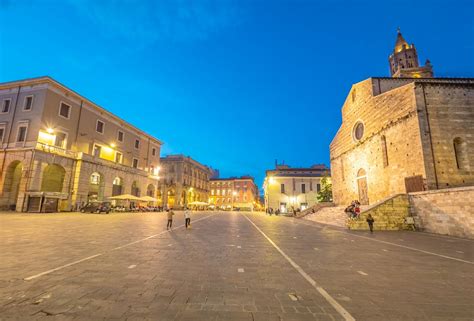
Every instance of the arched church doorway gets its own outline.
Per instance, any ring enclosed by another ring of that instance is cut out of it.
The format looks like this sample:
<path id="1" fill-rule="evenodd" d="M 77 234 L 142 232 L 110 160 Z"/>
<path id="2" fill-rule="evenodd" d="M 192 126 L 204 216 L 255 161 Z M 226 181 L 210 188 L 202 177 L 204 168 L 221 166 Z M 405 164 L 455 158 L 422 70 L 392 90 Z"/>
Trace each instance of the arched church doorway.
<path id="1" fill-rule="evenodd" d="M 357 182 L 359 198 L 359 202 L 363 205 L 367 205 L 369 204 L 368 193 L 368 189 L 366 172 L 365 170 L 361 168 L 357 173 Z"/>

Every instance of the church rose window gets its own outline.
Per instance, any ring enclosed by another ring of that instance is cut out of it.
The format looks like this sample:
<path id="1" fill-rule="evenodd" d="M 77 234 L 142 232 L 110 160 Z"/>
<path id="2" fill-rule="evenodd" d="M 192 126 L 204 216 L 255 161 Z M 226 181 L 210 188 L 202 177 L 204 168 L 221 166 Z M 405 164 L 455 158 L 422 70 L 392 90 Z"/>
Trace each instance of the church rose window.
<path id="1" fill-rule="evenodd" d="M 358 141 L 362 139 L 364 132 L 364 126 L 362 122 L 357 122 L 354 127 L 353 131 L 353 135 L 354 139 Z"/>

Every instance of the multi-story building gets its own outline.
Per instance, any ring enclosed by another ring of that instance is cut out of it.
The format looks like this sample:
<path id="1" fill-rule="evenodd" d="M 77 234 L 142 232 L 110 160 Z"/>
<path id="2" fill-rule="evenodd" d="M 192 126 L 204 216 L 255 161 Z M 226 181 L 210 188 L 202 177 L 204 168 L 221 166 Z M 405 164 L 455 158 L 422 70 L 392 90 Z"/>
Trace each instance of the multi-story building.
<path id="1" fill-rule="evenodd" d="M 162 178 L 158 198 L 161 199 L 163 206 L 170 208 L 181 208 L 193 202 L 202 202 L 207 203 L 209 194 L 209 180 L 212 173 L 210 168 L 200 163 L 188 156 L 180 155 L 170 155 L 161 158 L 161 164 L 162 168 L 161 172 Z"/>
<path id="2" fill-rule="evenodd" d="M 148 195 L 155 196 L 158 185 L 158 175 L 162 142 L 116 116 L 84 97 L 49 77 L 42 77 L 10 82 L 0 84 L 0 183 L 0 207 L 4 209 L 15 209 L 19 211 L 64 211 L 76 209 L 80 204 L 90 201 L 101 201 L 115 195 L 128 193 L 140 196 Z"/>
<path id="3" fill-rule="evenodd" d="M 342 107 L 342 123 L 330 146 L 333 192 L 334 203 L 347 204 L 356 198 L 363 204 L 371 204 L 396 194 L 470 185 L 474 185 L 474 78 L 431 78 L 431 73 L 427 73 L 425 78 L 420 78 L 424 73 L 410 74 L 411 78 L 398 78 L 399 74 L 392 71 L 393 77 L 377 77 L 368 79 L 353 85 Z M 408 59 L 416 59 L 407 66 L 414 69 L 418 66 L 416 51 L 412 44 L 410 51 L 406 53 Z M 399 34 L 394 53 L 402 53 L 408 49 L 406 44 L 399 48 L 398 44 L 402 41 Z"/>
<path id="4" fill-rule="evenodd" d="M 238 177 L 224 178 L 211 179 L 210 184 L 210 192 L 209 203 L 219 209 L 226 209 L 224 210 L 237 209 L 251 211 L 258 206 L 258 189 L 254 181 L 253 177 L 247 176 Z"/>
<path id="5" fill-rule="evenodd" d="M 292 168 L 287 165 L 276 165 L 275 169 L 266 171 L 266 176 L 264 182 L 264 193 L 265 211 L 269 210 L 274 211 L 278 210 L 282 213 L 286 213 L 295 210 L 303 210 L 317 204 L 317 195 L 321 189 L 321 178 L 326 177 L 330 182 L 330 171 L 328 167 L 322 164 L 318 164 L 307 168 Z"/>

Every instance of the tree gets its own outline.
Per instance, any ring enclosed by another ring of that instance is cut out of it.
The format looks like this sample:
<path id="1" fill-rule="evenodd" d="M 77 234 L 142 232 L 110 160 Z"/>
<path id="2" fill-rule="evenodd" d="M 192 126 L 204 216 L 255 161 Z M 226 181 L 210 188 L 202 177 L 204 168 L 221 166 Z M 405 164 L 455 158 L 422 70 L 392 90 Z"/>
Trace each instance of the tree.
<path id="1" fill-rule="evenodd" d="M 329 180 L 328 177 L 323 177 L 321 180 L 321 188 L 317 195 L 317 198 L 318 202 L 331 202 L 332 200 L 332 184 Z"/>

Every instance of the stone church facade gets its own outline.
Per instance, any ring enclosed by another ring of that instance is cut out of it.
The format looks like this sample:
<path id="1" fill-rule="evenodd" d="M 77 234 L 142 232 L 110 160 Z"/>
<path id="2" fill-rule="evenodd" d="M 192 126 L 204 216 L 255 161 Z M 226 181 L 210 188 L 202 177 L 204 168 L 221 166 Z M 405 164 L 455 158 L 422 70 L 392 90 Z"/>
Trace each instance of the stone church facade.
<path id="1" fill-rule="evenodd" d="M 393 70 L 390 63 L 392 77 L 373 77 L 353 85 L 342 108 L 342 123 L 330 146 L 333 192 L 333 197 L 336 204 L 347 204 L 356 199 L 363 204 L 372 204 L 394 194 L 454 187 L 474 185 L 474 79 L 460 78 L 429 78 L 432 74 L 431 66 L 419 67 L 417 60 L 410 67 L 418 76 L 411 74 L 409 78 L 403 78 L 406 65 L 400 66 Z M 411 54 L 416 54 L 413 44 Z M 397 46 L 392 55 L 397 54 Z"/>

